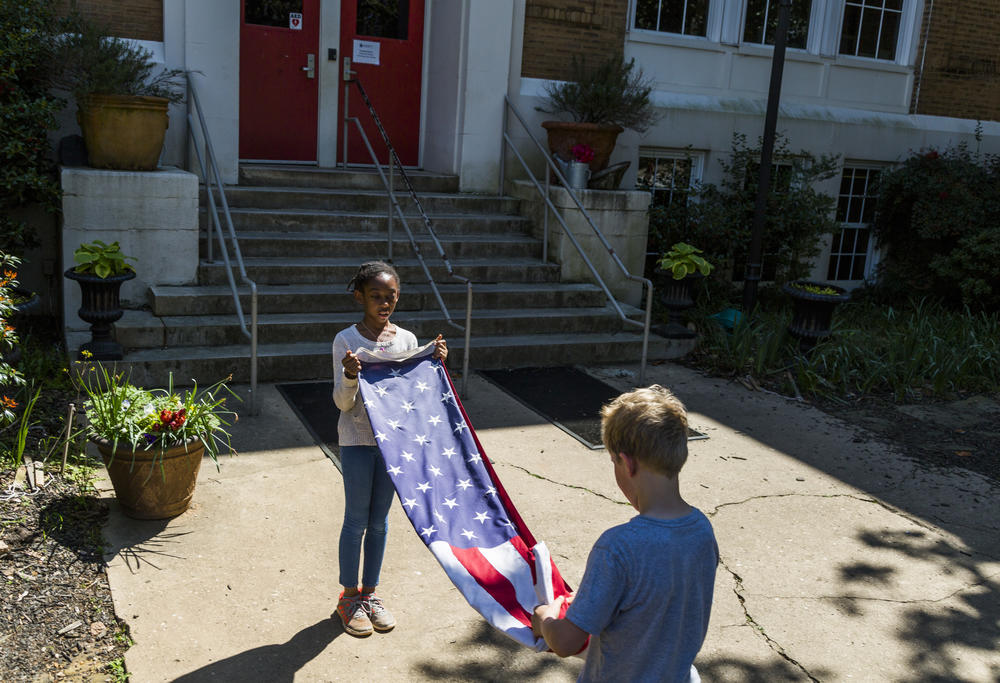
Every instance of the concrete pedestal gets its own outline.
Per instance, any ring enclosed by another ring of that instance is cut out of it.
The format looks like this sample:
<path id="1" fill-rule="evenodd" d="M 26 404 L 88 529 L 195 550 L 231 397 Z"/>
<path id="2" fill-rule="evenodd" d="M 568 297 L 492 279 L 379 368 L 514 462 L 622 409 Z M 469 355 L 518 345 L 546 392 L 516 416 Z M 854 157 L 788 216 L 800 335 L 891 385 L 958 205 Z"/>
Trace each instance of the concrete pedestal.
<path id="1" fill-rule="evenodd" d="M 150 172 L 133 172 L 63 167 L 61 171 L 63 224 L 61 273 L 74 265 L 73 253 L 82 244 L 98 239 L 108 243 L 118 241 L 124 254 L 133 258 L 130 262 L 136 269 L 137 277 L 123 285 L 120 296 L 124 308 L 138 308 L 146 304 L 149 286 L 156 284 L 184 285 L 196 283 L 199 254 L 198 179 L 195 174 L 167 167 Z M 67 348 L 72 354 L 89 336 L 89 325 L 76 315 L 81 301 L 79 285 L 63 277 L 63 316 Z"/>
<path id="2" fill-rule="evenodd" d="M 639 276 L 643 275 L 648 229 L 648 208 L 651 198 L 649 192 L 629 190 L 582 190 L 575 190 L 584 208 L 631 274 Z M 626 279 L 565 188 L 553 185 L 548 192 L 551 201 L 601 277 L 618 300 L 639 307 L 644 306 L 643 284 Z M 548 259 L 561 265 L 561 278 L 568 282 L 595 282 L 593 275 L 568 237 L 558 219 L 550 213 L 548 219 Z M 513 195 L 522 200 L 521 213 L 532 220 L 534 234 L 541 238 L 543 234 L 544 217 L 547 206 L 530 181 L 517 180 L 512 183 Z"/>

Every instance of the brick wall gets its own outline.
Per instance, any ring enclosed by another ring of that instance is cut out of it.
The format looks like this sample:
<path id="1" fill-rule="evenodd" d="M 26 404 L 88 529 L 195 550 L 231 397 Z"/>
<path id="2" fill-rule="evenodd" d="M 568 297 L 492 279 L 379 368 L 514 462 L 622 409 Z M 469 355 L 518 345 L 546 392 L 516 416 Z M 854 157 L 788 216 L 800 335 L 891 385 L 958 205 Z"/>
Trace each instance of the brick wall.
<path id="1" fill-rule="evenodd" d="M 589 63 L 595 63 L 611 54 L 623 52 L 628 4 L 625 0 L 527 0 L 526 4 L 521 76 L 528 77 L 565 80 L 569 74 L 572 57 L 583 58 Z"/>
<path id="2" fill-rule="evenodd" d="M 75 0 L 76 9 L 87 19 L 105 28 L 111 36 L 153 41 L 163 41 L 163 0 Z M 56 0 L 57 13 L 67 13 L 73 4 L 73 0 Z"/>
<path id="3" fill-rule="evenodd" d="M 921 50 L 917 57 L 917 67 L 912 108 L 913 113 L 995 121 L 1000 120 L 1000 54 L 996 46 L 1000 35 L 1000 0 L 935 0 L 929 22 L 930 2 L 926 2 L 920 38 Z M 926 57 L 922 53 L 926 39 Z M 919 72 L 922 58 L 924 69 Z"/>

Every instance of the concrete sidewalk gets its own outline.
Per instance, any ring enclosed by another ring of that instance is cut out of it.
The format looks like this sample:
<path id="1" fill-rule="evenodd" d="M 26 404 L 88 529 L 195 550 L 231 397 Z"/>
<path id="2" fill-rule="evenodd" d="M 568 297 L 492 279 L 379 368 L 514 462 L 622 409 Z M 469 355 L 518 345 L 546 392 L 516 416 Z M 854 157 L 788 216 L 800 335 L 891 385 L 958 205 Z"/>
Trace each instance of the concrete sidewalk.
<path id="1" fill-rule="evenodd" d="M 647 380 L 671 387 L 689 407 L 691 424 L 711 438 L 691 443 L 691 456 L 681 478 L 685 498 L 711 516 L 722 555 L 708 637 L 696 663 L 705 681 L 1000 681 L 1000 514 L 997 484 L 961 470 L 928 470 L 867 435 L 806 405 L 663 363 L 650 369 Z M 399 621 L 396 630 L 361 640 L 345 635 L 333 613 L 338 592 L 336 548 L 343 506 L 341 478 L 273 387 L 261 387 L 261 416 L 241 419 L 233 434 L 240 456 L 221 460 L 221 472 L 205 462 L 191 510 L 170 522 L 138 522 L 123 517 L 114 503 L 107 528 L 109 576 L 117 614 L 129 624 L 135 643 L 125 658 L 134 683 L 161 681 L 574 680 L 581 662 L 531 652 L 492 630 L 462 599 L 412 530 L 397 502 L 390 513 L 391 530 L 380 592 Z M 528 526 L 550 549 L 570 584 L 578 584 L 591 546 L 601 531 L 634 515 L 615 485 L 607 453 L 591 450 L 476 376 L 463 403 L 485 449 Z M 625 391 L 631 380 L 614 376 L 620 367 L 590 370 Z"/>

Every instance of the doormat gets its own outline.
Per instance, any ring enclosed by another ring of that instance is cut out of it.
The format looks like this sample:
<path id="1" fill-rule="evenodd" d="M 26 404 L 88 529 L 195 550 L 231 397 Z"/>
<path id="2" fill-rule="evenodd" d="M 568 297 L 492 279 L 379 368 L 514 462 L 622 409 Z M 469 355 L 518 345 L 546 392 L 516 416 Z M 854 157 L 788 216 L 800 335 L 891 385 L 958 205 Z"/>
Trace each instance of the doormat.
<path id="1" fill-rule="evenodd" d="M 479 371 L 485 378 L 540 415 L 590 448 L 596 450 L 603 448 L 600 430 L 600 408 L 623 392 L 574 367 L 546 367 Z M 707 439 L 707 436 L 689 428 L 689 440 Z"/>
<path id="2" fill-rule="evenodd" d="M 340 412 L 332 399 L 333 381 L 314 382 L 290 383 L 277 385 L 278 390 L 311 434 L 318 445 L 339 470 L 340 465 L 337 428 Z"/>

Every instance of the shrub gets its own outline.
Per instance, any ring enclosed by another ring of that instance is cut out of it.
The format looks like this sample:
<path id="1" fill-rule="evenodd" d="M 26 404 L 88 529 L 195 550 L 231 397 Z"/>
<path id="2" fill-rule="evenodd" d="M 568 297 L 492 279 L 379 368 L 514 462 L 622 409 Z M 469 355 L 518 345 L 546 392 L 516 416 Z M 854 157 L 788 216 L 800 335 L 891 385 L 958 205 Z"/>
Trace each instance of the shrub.
<path id="1" fill-rule="evenodd" d="M 37 246 L 37 240 L 26 224 L 11 217 L 11 210 L 30 204 L 37 204 L 51 211 L 59 209 L 60 191 L 56 181 L 47 133 L 57 128 L 55 116 L 65 103 L 49 94 L 53 65 L 53 36 L 58 27 L 48 0 L 0 0 L 0 249 L 6 253 L 20 253 L 27 247 Z"/>
<path id="2" fill-rule="evenodd" d="M 961 145 L 943 152 L 932 150 L 913 155 L 897 168 L 884 174 L 881 182 L 874 232 L 884 255 L 880 263 L 877 287 L 884 298 L 898 302 L 914 296 L 933 296 L 953 307 L 967 306 L 974 310 L 1000 310 L 1000 165 L 997 158 L 972 154 L 965 145 Z"/>
<path id="3" fill-rule="evenodd" d="M 740 279 L 750 240 L 759 166 L 760 146 L 749 147 L 745 135 L 734 134 L 730 160 L 720 162 L 724 172 L 722 185 L 702 184 L 693 189 L 685 206 L 654 206 L 650 208 L 649 251 L 661 253 L 679 240 L 705 248 L 707 259 L 718 266 L 718 273 L 732 273 Z M 807 152 L 791 153 L 786 139 L 778 135 L 773 155 L 777 171 L 773 173 L 767 204 L 764 242 L 765 278 L 781 282 L 808 276 L 812 260 L 820 253 L 819 238 L 840 228 L 834 219 L 835 199 L 815 189 L 814 184 L 835 177 L 838 166 L 836 157 L 825 155 L 818 158 Z"/>

